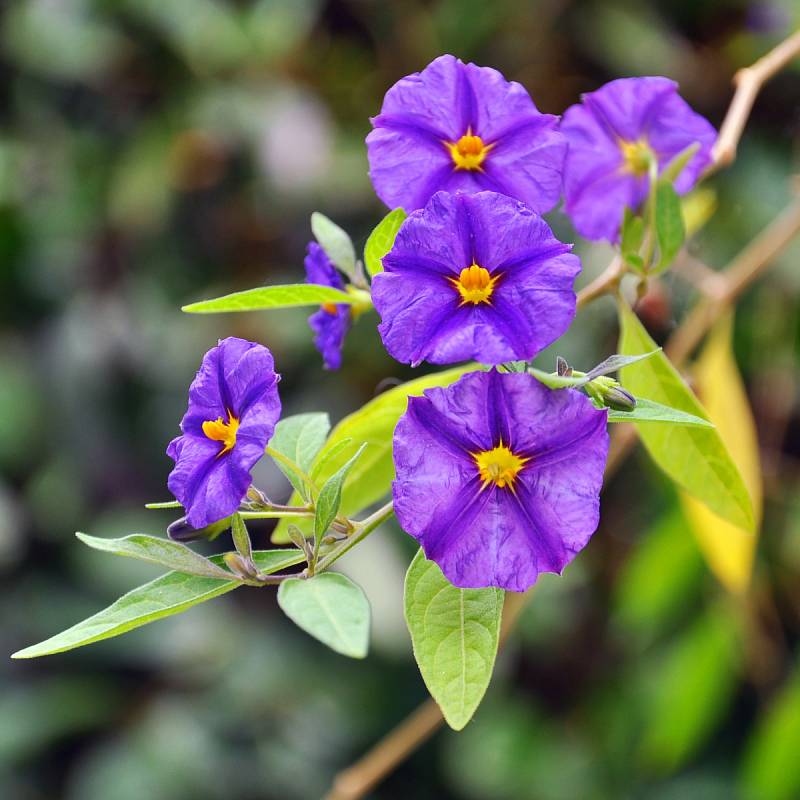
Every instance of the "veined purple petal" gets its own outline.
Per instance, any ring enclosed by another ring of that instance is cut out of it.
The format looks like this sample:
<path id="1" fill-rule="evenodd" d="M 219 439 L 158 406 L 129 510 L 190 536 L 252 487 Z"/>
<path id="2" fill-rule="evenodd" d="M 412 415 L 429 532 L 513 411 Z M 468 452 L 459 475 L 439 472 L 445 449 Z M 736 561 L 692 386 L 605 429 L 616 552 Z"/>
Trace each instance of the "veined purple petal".
<path id="1" fill-rule="evenodd" d="M 402 206 L 408 212 L 423 207 L 436 191 L 473 192 L 488 190 L 503 191 L 525 202 L 538 212 L 548 211 L 558 201 L 566 143 L 557 128 L 557 117 L 540 113 L 524 88 L 519 83 L 507 81 L 497 70 L 464 63 L 449 54 L 436 59 L 421 72 L 402 78 L 386 94 L 380 114 L 372 119 L 373 129 L 366 139 L 370 166 L 370 176 L 378 196 L 390 207 Z M 466 135 L 477 136 L 487 148 L 482 164 L 468 168 L 455 163 L 448 147 Z"/>
<path id="2" fill-rule="evenodd" d="M 569 252 L 570 246 L 557 241 L 545 221 L 522 203 L 503 195 L 487 192 L 470 195 L 439 192 L 422 211 L 414 212 L 404 223 L 389 254 L 383 259 L 384 270 L 373 279 L 373 301 L 381 319 L 379 330 L 389 354 L 401 362 L 416 364 L 423 360 L 442 364 L 474 359 L 487 365 L 517 359 L 530 359 L 556 339 L 567 329 L 575 313 L 573 282 L 580 269 L 580 260 Z M 457 284 L 461 271 L 474 264 L 486 270 L 494 281 L 487 301 L 465 303 Z"/>
<path id="3" fill-rule="evenodd" d="M 625 206 L 637 211 L 648 195 L 649 177 L 647 173 L 635 174 L 623 158 L 623 146 L 632 145 L 647 147 L 655 157 L 660 171 L 680 152 L 696 142 L 700 147 L 675 182 L 676 190 L 682 193 L 692 188 L 710 160 L 716 132 L 703 117 L 695 113 L 677 93 L 677 85 L 664 77 L 643 77 L 616 80 L 583 97 L 582 103 L 571 107 L 564 115 L 560 129 L 568 140 L 569 148 L 564 167 L 565 210 L 579 233 L 589 239 L 617 242 Z"/>
<path id="4" fill-rule="evenodd" d="M 542 572 L 561 572 L 589 539 L 599 520 L 599 495 L 608 446 L 605 411 L 596 410 L 588 399 L 574 390 L 549 390 L 528 374 L 502 374 L 494 371 L 469 373 L 449 387 L 427 390 L 398 422 L 393 440 L 396 477 L 392 487 L 396 514 L 402 528 L 419 542 L 428 557 L 436 562 L 454 585 L 465 588 L 495 586 L 513 591 L 525 591 Z M 494 449 L 503 444 L 522 460 L 511 486 L 483 479 L 473 454 Z M 459 429 L 478 439 L 479 448 L 464 459 Z M 546 457 L 557 452 L 559 459 Z M 447 430 L 444 438 L 437 430 Z"/>
<path id="5" fill-rule="evenodd" d="M 278 376 L 274 371 L 274 361 L 268 349 L 253 342 L 231 337 L 221 341 L 207 353 L 189 391 L 189 406 L 181 423 L 182 435 L 171 442 L 166 452 L 176 463 L 168 479 L 168 487 L 185 508 L 187 520 L 192 527 L 200 528 L 228 516 L 238 508 L 251 482 L 250 470 L 263 454 L 280 414 L 280 402 L 277 391 Z M 231 447 L 221 440 L 209 438 L 203 430 L 203 422 L 218 422 L 225 425 L 231 435 Z"/>

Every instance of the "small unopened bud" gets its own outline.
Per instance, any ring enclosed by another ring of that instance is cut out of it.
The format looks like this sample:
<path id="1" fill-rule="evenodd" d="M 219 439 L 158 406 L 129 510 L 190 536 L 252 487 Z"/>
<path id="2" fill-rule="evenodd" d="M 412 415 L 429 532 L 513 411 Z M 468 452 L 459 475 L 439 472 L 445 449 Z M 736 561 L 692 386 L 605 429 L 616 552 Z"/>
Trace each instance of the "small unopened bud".
<path id="1" fill-rule="evenodd" d="M 200 529 L 196 529 L 192 527 L 184 516 L 175 521 L 168 526 L 167 531 L 168 537 L 175 541 L 184 542 L 205 539 L 211 541 L 230 527 L 230 517 L 225 518 Z"/>
<path id="2" fill-rule="evenodd" d="M 260 508 L 270 505 L 270 501 L 266 494 L 252 484 L 247 490 L 246 499 L 247 502 L 252 505 Z"/>
<path id="3" fill-rule="evenodd" d="M 256 579 L 258 576 L 258 570 L 252 560 L 242 557 L 239 553 L 230 552 L 223 555 L 224 562 L 233 573 L 245 579 Z"/>
<path id="4" fill-rule="evenodd" d="M 620 386 L 619 382 L 609 376 L 599 376 L 586 384 L 587 392 L 600 403 L 609 408 L 620 411 L 633 411 L 636 406 L 636 399 L 632 394 Z"/>
<path id="5" fill-rule="evenodd" d="M 614 387 L 607 392 L 604 396 L 604 400 L 607 407 L 616 410 L 629 412 L 634 410 L 636 406 L 636 400 L 633 395 L 621 387 Z"/>

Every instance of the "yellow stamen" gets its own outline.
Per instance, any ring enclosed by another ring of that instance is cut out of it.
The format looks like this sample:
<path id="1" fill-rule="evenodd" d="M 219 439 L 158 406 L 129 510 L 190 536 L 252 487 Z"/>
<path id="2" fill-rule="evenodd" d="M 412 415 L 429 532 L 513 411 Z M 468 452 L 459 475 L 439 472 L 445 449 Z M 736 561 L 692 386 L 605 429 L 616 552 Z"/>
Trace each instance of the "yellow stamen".
<path id="1" fill-rule="evenodd" d="M 480 477 L 483 482 L 484 488 L 494 482 L 499 488 L 509 487 L 513 492 L 514 483 L 519 472 L 530 459 L 529 457 L 521 457 L 515 454 L 501 442 L 498 446 L 490 450 L 471 454 L 478 468 Z"/>
<path id="2" fill-rule="evenodd" d="M 218 441 L 223 443 L 223 447 L 218 454 L 218 457 L 233 449 L 236 443 L 237 432 L 239 425 L 239 418 L 238 420 L 229 409 L 228 414 L 228 420 L 226 423 L 221 416 L 214 420 L 207 420 L 202 423 L 202 430 L 206 437 L 214 441 Z"/>
<path id="3" fill-rule="evenodd" d="M 623 157 L 623 170 L 631 174 L 639 176 L 646 175 L 649 169 L 650 161 L 655 157 L 645 138 L 633 142 L 620 139 L 618 143 Z"/>
<path id="4" fill-rule="evenodd" d="M 488 153 L 495 144 L 485 145 L 481 137 L 473 134 L 470 127 L 466 133 L 456 142 L 444 142 L 450 153 L 456 170 L 462 170 L 477 171 L 482 169 L 482 164 Z"/>
<path id="5" fill-rule="evenodd" d="M 334 315 L 337 313 L 337 308 L 336 304 L 332 303 L 323 303 L 321 306 L 322 310 L 323 310 L 329 314 Z"/>
<path id="6" fill-rule="evenodd" d="M 490 303 L 490 299 L 499 276 L 492 277 L 486 269 L 473 263 L 470 267 L 462 269 L 458 279 L 454 278 L 448 278 L 458 291 L 462 299 L 461 305 L 469 303 L 476 305 L 480 303 Z"/>

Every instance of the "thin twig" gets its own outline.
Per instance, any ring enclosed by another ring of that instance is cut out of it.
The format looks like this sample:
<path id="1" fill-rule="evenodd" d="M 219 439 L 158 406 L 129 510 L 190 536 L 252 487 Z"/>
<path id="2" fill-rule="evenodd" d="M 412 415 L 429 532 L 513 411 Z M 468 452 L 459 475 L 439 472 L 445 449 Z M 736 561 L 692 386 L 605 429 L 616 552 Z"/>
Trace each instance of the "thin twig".
<path id="1" fill-rule="evenodd" d="M 615 257 L 604 271 L 596 278 L 579 292 L 577 296 L 577 308 L 581 308 L 599 297 L 614 291 L 625 273 L 626 269 L 624 261 L 619 257 Z"/>
<path id="2" fill-rule="evenodd" d="M 764 84 L 787 65 L 792 59 L 800 55 L 800 30 L 786 39 L 767 54 L 752 65 L 737 71 L 733 80 L 736 89 L 727 113 L 723 121 L 718 138 L 713 150 L 713 161 L 706 174 L 709 174 L 732 163 L 736 157 L 738 145 L 755 101 Z"/>

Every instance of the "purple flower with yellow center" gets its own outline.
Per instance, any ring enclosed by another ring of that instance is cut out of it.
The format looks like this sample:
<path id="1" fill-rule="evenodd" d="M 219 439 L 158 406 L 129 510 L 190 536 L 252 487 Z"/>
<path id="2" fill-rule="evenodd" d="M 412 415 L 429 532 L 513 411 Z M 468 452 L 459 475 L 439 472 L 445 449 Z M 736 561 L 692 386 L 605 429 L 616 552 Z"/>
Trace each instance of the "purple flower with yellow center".
<path id="1" fill-rule="evenodd" d="M 345 337 L 351 326 L 352 320 L 351 306 L 344 304 L 324 303 L 319 311 L 309 317 L 309 325 L 315 333 L 314 344 L 323 356 L 325 368 L 333 370 L 340 368 L 342 360 L 342 350 Z M 340 274 L 321 246 L 315 242 L 309 242 L 304 262 L 307 278 L 307 282 L 344 290 L 345 284 Z"/>
<path id="2" fill-rule="evenodd" d="M 229 336 L 204 355 L 201 367 L 190 387 L 188 409 L 181 422 L 182 435 L 170 442 L 167 453 L 176 463 L 168 479 L 169 489 L 186 510 L 186 518 L 191 528 L 200 529 L 237 511 L 251 483 L 250 470 L 263 455 L 280 415 L 281 406 L 277 390 L 279 376 L 275 373 L 272 353 L 263 345 Z"/>
<path id="3" fill-rule="evenodd" d="M 501 374 L 495 371 L 469 373 L 447 388 L 428 389 L 422 397 L 412 397 L 394 432 L 395 480 L 393 484 L 394 511 L 402 528 L 419 542 L 427 558 L 436 562 L 450 582 L 461 588 L 497 587 L 522 592 L 533 584 L 541 572 L 560 572 L 588 542 L 599 521 L 599 496 L 608 449 L 607 411 L 596 409 L 586 396 L 572 389 L 550 390 L 528 374 Z"/>
<path id="4" fill-rule="evenodd" d="M 438 57 L 422 71 L 403 78 L 387 91 L 380 114 L 371 120 L 374 130 L 366 137 L 371 179 L 379 198 L 391 208 L 402 207 L 408 212 L 423 207 L 438 190 L 476 192 L 489 189 L 524 201 L 540 214 L 553 208 L 561 194 L 561 174 L 566 145 L 557 128 L 558 117 L 540 113 L 522 84 L 507 81 L 499 71 L 462 62 L 450 54 Z"/>
<path id="5" fill-rule="evenodd" d="M 576 300 L 572 285 L 581 265 L 578 258 L 570 253 L 571 246 L 556 240 L 546 222 L 523 203 L 491 191 L 471 195 L 440 192 L 423 209 L 412 213 L 400 228 L 392 250 L 383 259 L 384 271 L 374 276 L 371 299 L 382 320 L 379 329 L 386 349 L 396 360 L 415 365 L 424 360 L 441 364 L 473 359 L 490 365 L 517 359 L 530 359 L 565 332 L 574 316 Z"/>
<path id="6" fill-rule="evenodd" d="M 650 163 L 656 163 L 659 175 L 675 156 L 696 142 L 698 149 L 674 181 L 675 190 L 680 194 L 688 192 L 711 161 L 711 152 L 717 133 L 706 119 L 693 111 L 677 92 L 677 83 L 662 77 L 641 77 L 615 80 L 582 97 L 582 102 L 569 108 L 564 115 L 560 129 L 570 143 L 564 169 L 565 210 L 580 235 L 592 240 L 618 241 L 625 207 L 636 211 L 648 197 Z"/>

